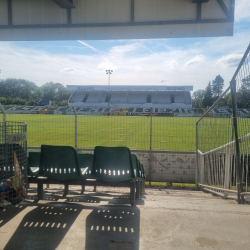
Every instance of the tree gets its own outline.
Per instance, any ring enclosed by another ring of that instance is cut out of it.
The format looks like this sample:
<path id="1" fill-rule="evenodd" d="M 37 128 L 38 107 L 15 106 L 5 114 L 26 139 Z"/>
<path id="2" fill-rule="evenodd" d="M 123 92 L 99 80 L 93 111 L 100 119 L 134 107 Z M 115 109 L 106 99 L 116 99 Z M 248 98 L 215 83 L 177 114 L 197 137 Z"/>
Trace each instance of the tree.
<path id="1" fill-rule="evenodd" d="M 36 101 L 41 100 L 49 100 L 53 101 L 55 105 L 66 105 L 68 100 L 73 92 L 68 90 L 62 84 L 58 83 L 49 82 L 40 87 L 38 87 L 35 83 L 22 79 L 7 78 L 9 79 L 0 80 L 0 103 L 7 105 L 11 104 L 20 105 L 36 105 Z"/>
<path id="2" fill-rule="evenodd" d="M 53 101 L 54 102 L 53 104 L 57 105 L 62 102 L 65 103 L 64 101 L 68 101 L 68 100 L 73 92 L 68 90 L 62 84 L 58 83 L 49 82 L 41 86 L 41 88 L 43 95 L 43 100 L 49 101 Z"/>
<path id="3" fill-rule="evenodd" d="M 57 92 L 56 96 L 55 101 L 60 102 L 67 100 L 67 102 L 70 97 L 72 93 L 72 91 L 66 90 L 68 89 L 61 84 L 60 83 L 56 83 Z"/>
<path id="4" fill-rule="evenodd" d="M 218 98 L 222 93 L 222 92 L 224 85 L 224 79 L 219 75 L 217 75 L 215 79 L 215 80 L 212 81 L 212 91 L 214 96 Z"/>
<path id="5" fill-rule="evenodd" d="M 49 82 L 41 86 L 42 94 L 42 99 L 48 101 L 54 101 L 56 94 L 57 90 L 56 89 L 55 83 L 51 82 Z"/>
<path id="6" fill-rule="evenodd" d="M 200 89 L 198 90 L 193 93 L 193 99 L 197 99 L 198 98 L 203 99 L 204 98 L 205 90 Z"/>
<path id="7" fill-rule="evenodd" d="M 195 108 L 202 108 L 203 106 L 203 100 L 200 98 L 195 98 L 197 99 L 193 99 L 192 102 L 192 107 Z"/>
<path id="8" fill-rule="evenodd" d="M 32 98 L 30 99 L 35 99 L 36 96 L 39 92 L 39 88 L 35 83 L 22 79 L 7 78 L 7 79 L 0 81 L 0 90 L 1 88 L 0 96 L 10 98 L 14 98 L 27 99 Z"/>
<path id="9" fill-rule="evenodd" d="M 203 101 L 205 91 L 200 89 L 196 91 L 195 91 L 192 96 L 192 107 L 195 108 L 202 108 L 203 104 L 202 106 L 202 99 Z"/>
<path id="10" fill-rule="evenodd" d="M 242 84 L 237 93 L 237 102 L 238 108 L 249 108 L 250 106 L 250 75 L 242 79 Z"/>
<path id="11" fill-rule="evenodd" d="M 204 107 L 208 107 L 212 106 L 213 102 L 213 96 L 211 82 L 209 81 L 208 85 L 205 90 L 203 101 L 203 105 Z"/>
<path id="12" fill-rule="evenodd" d="M 247 89 L 245 90 L 250 90 L 250 75 L 249 75 L 243 79 L 242 82 L 242 88 Z"/>
<path id="13" fill-rule="evenodd" d="M 231 93 L 227 93 L 221 100 L 220 99 L 219 106 L 226 107 L 224 106 L 232 107 L 231 98 Z"/>

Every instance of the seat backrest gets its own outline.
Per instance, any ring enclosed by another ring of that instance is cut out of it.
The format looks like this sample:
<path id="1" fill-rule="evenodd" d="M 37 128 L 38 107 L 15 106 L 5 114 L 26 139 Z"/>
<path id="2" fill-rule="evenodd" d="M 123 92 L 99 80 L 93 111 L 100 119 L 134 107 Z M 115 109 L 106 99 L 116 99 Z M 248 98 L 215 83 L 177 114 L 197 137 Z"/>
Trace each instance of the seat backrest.
<path id="1" fill-rule="evenodd" d="M 39 167 L 40 162 L 40 158 L 41 154 L 40 152 L 29 152 L 29 156 L 28 161 L 29 167 Z"/>
<path id="2" fill-rule="evenodd" d="M 77 157 L 80 170 L 81 174 L 81 178 L 88 179 L 92 178 L 92 174 L 93 158 L 93 154 L 77 154 Z"/>
<path id="3" fill-rule="evenodd" d="M 80 178 L 80 173 L 79 168 L 76 151 L 73 147 L 69 146 L 57 146 L 45 145 L 41 145 L 40 171 L 41 174 L 46 177 L 54 179 L 59 179 L 64 180 L 71 179 Z"/>
<path id="4" fill-rule="evenodd" d="M 137 159 L 138 169 L 140 178 L 143 178 L 142 165 L 138 159 L 137 157 Z"/>
<path id="5" fill-rule="evenodd" d="M 135 177 L 131 156 L 130 150 L 126 147 L 105 147 L 97 146 L 94 151 L 93 172 L 94 176 L 98 179 L 109 181 L 124 181 L 136 178 Z"/>
<path id="6" fill-rule="evenodd" d="M 143 164 L 139 164 L 141 165 L 142 177 L 144 179 L 146 179 L 146 177 Z"/>
<path id="7" fill-rule="evenodd" d="M 29 152 L 28 163 L 28 174 L 32 176 L 38 176 L 40 175 L 40 169 L 39 167 L 40 163 L 40 159 L 41 153 L 39 152 Z M 33 173 L 34 170 L 38 169 L 39 169 L 39 171 L 36 171 L 36 174 Z"/>
<path id="8" fill-rule="evenodd" d="M 139 163 L 136 155 L 135 154 L 131 154 L 132 162 L 134 170 L 134 173 L 137 178 L 141 178 L 141 175 L 139 167 Z"/>

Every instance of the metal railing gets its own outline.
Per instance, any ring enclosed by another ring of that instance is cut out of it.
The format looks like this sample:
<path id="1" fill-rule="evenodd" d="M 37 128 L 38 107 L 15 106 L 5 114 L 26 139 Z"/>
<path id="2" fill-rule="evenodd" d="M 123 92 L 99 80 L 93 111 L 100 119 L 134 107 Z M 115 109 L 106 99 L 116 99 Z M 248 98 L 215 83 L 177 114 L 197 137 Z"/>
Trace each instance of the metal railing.
<path id="1" fill-rule="evenodd" d="M 119 112 L 112 110 L 107 112 L 105 108 L 92 108 L 86 108 L 84 112 L 81 108 L 72 108 L 68 107 L 60 108 L 46 108 L 39 111 L 37 107 L 11 107 L 5 107 L 7 121 L 23 121 L 27 123 L 28 135 L 28 151 L 39 151 L 42 144 L 59 145 L 69 145 L 75 147 L 78 153 L 93 153 L 94 146 L 128 146 L 144 166 L 148 182 L 149 181 L 188 183 L 194 183 L 195 163 L 195 124 L 200 114 L 195 114 L 193 109 L 182 114 L 186 116 L 182 118 L 180 110 L 173 109 L 180 112 L 172 113 L 167 110 L 159 112 L 153 108 L 137 112 L 131 112 L 129 107 L 126 112 Z M 104 111 L 98 112 L 99 109 Z"/>
<path id="2" fill-rule="evenodd" d="M 250 138 L 250 115 L 240 114 L 239 109 L 250 108 L 250 45 L 249 45 L 230 83 L 230 85 L 226 90 L 196 123 L 196 150 L 197 156 L 196 181 L 196 185 L 200 184 L 204 188 L 213 192 L 228 194 L 233 194 L 239 203 L 244 203 L 244 195 L 250 195 L 249 188 L 249 177 L 250 157 L 250 150 L 249 146 Z M 232 109 L 232 118 L 211 118 L 208 114 L 218 105 L 223 98 L 227 98 L 228 104 Z"/>

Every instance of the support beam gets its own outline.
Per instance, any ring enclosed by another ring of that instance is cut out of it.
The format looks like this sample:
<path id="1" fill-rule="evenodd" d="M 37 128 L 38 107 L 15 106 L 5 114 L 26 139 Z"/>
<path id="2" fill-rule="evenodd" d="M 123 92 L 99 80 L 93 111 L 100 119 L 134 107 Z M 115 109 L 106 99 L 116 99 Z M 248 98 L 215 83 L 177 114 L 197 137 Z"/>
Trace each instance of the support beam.
<path id="1" fill-rule="evenodd" d="M 81 195 L 82 194 L 84 194 L 85 189 L 85 185 L 82 185 Z"/>
<path id="2" fill-rule="evenodd" d="M 72 24 L 72 15 L 71 8 L 69 8 L 67 9 L 67 13 L 68 23 L 69 25 Z"/>
<path id="3" fill-rule="evenodd" d="M 197 20 L 201 20 L 201 9 L 202 3 L 197 3 Z"/>
<path id="4" fill-rule="evenodd" d="M 38 179 L 37 188 L 37 194 L 38 200 L 42 200 L 43 198 L 43 180 L 42 179 Z"/>
<path id="5" fill-rule="evenodd" d="M 30 29 L 51 28 L 82 28 L 103 27 L 124 27 L 145 26 L 163 25 L 184 24 L 197 24 L 202 23 L 200 24 L 215 23 L 224 23 L 231 22 L 231 18 L 226 18 L 224 19 L 206 19 L 196 20 L 198 19 L 190 20 L 175 20 L 159 21 L 155 21 L 133 22 L 128 22 L 106 23 L 90 23 L 70 24 L 49 24 L 21 25 L 0 25 L 0 30 L 3 29 Z"/>
<path id="6" fill-rule="evenodd" d="M 193 0 L 192 3 L 204 3 L 210 1 L 208 0 Z"/>
<path id="7" fill-rule="evenodd" d="M 68 194 L 69 189 L 69 185 L 66 183 L 64 187 L 64 195 L 62 196 L 66 197 Z"/>
<path id="8" fill-rule="evenodd" d="M 135 183 L 136 182 L 132 181 L 130 183 L 130 203 L 133 207 L 135 204 Z"/>
<path id="9" fill-rule="evenodd" d="M 73 4 L 73 0 L 52 0 L 52 1 L 62 8 L 67 8 L 67 9 L 71 8 L 75 8 L 75 6 Z"/>
<path id="10" fill-rule="evenodd" d="M 7 0 L 8 6 L 8 25 L 12 25 L 12 0 Z"/>
<path id="11" fill-rule="evenodd" d="M 139 199 L 140 197 L 140 181 L 136 181 L 136 199 Z"/>
<path id="12" fill-rule="evenodd" d="M 230 12 L 227 8 L 223 0 L 217 0 L 219 4 L 223 10 L 227 17 L 228 18 L 230 18 Z"/>
<path id="13" fill-rule="evenodd" d="M 234 20 L 234 16 L 235 6 L 235 0 L 231 0 L 231 7 L 230 11 L 232 22 Z"/>
<path id="14" fill-rule="evenodd" d="M 131 22 L 134 22 L 134 0 L 131 0 Z"/>

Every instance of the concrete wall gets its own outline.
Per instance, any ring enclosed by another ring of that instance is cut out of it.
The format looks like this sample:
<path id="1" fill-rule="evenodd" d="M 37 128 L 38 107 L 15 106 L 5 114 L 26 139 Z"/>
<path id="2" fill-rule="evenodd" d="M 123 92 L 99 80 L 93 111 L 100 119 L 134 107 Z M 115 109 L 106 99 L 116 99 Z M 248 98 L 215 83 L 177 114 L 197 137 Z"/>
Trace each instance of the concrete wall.
<path id="1" fill-rule="evenodd" d="M 0 35 L 0 40 L 48 40 L 87 39 L 124 39 L 181 37 L 214 36 L 222 36 L 233 35 L 233 19 L 229 20 L 217 0 L 212 0 L 202 4 L 201 13 L 201 19 L 220 19 L 224 22 L 219 22 L 184 24 L 171 24 L 157 25 L 147 24 L 131 26 L 131 22 L 180 21 L 193 21 L 197 20 L 197 4 L 192 3 L 192 0 L 134 0 L 134 20 L 131 20 L 131 0 L 74 0 L 75 9 L 72 9 L 71 18 L 72 25 L 77 25 L 92 24 L 91 27 L 53 27 L 55 28 L 39 27 L 34 28 L 24 27 L 20 28 L 16 27 L 2 27 L 8 25 L 8 15 L 7 0 L 0 0 Z M 68 17 L 67 10 L 61 8 L 50 0 L 12 0 L 12 25 L 68 25 Z M 223 0 L 230 13 L 231 9 L 230 0 Z M 111 24 L 122 23 L 116 27 L 105 26 L 106 23 Z M 105 24 L 95 26 L 94 24 Z"/>
<path id="2" fill-rule="evenodd" d="M 186 183 L 195 183 L 196 153 L 190 153 L 182 152 L 184 153 L 174 152 L 161 152 L 153 151 L 150 158 L 150 152 L 146 152 L 134 151 L 140 161 L 143 165 L 146 173 L 146 179 L 151 181 L 160 182 Z"/>

